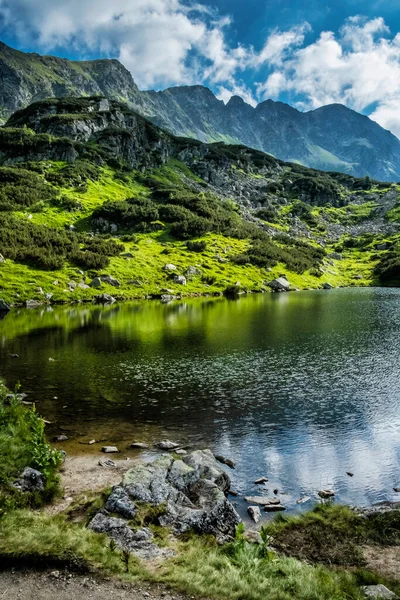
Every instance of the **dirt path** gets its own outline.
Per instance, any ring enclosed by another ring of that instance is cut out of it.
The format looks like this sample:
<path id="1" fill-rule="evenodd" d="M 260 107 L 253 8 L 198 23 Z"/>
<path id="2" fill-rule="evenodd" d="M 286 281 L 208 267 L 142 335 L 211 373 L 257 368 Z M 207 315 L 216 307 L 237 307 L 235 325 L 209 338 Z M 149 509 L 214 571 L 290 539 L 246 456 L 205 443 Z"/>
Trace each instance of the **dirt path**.
<path id="1" fill-rule="evenodd" d="M 0 600 L 59 600 L 114 600 L 190 600 L 190 597 L 179 594 L 155 585 L 125 583 L 114 580 L 106 580 L 95 577 L 61 572 L 57 571 L 47 572 L 19 571 L 0 572 Z"/>

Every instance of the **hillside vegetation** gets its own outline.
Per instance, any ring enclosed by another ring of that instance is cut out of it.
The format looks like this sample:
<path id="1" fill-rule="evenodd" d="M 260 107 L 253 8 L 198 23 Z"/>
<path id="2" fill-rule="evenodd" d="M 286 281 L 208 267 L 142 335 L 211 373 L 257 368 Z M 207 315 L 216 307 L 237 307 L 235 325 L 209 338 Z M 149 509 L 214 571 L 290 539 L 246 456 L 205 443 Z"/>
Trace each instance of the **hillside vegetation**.
<path id="1" fill-rule="evenodd" d="M 0 132 L 0 295 L 6 302 L 21 303 L 30 299 L 59 302 L 92 299 L 104 291 L 118 298 L 139 298 L 169 294 L 219 294 L 233 286 L 239 291 L 267 291 L 267 283 L 284 272 L 295 288 L 317 288 L 328 282 L 333 286 L 380 283 L 397 284 L 400 271 L 398 223 L 400 212 L 398 185 L 354 178 L 340 173 L 326 173 L 279 161 L 266 154 L 237 145 L 208 144 L 169 135 L 119 103 L 97 97 L 44 100 L 14 114 Z M 91 287 L 94 278 L 100 277 L 99 287 Z"/>

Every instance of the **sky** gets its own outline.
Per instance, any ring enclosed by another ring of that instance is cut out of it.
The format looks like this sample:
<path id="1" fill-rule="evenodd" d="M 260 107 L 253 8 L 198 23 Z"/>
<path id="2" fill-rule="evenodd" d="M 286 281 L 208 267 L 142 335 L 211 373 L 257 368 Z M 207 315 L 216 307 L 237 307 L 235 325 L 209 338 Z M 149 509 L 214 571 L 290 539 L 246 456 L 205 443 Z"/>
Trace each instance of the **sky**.
<path id="1" fill-rule="evenodd" d="M 400 0 L 93 0 L 0 0 L 0 39 L 15 48 L 77 59 L 108 57 L 117 58 L 130 70 L 140 89 L 162 89 L 174 85 L 206 84 L 225 103 L 233 95 L 238 95 L 252 105 L 270 98 L 288 103 L 300 110 L 311 110 L 326 104 L 338 102 L 368 116 L 400 137 Z"/>

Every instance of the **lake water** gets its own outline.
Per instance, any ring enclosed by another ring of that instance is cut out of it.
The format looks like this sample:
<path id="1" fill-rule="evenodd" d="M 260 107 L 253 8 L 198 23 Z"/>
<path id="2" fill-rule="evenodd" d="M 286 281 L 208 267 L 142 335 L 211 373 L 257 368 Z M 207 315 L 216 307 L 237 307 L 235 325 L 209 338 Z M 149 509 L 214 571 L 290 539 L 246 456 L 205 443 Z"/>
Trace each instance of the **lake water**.
<path id="1" fill-rule="evenodd" d="M 207 447 L 236 461 L 236 469 L 230 472 L 234 487 L 243 495 L 279 488 L 282 502 L 290 510 L 300 510 L 295 500 L 303 496 L 315 497 L 317 489 L 332 488 L 338 501 L 361 505 L 400 498 L 392 489 L 400 484 L 400 289 L 365 288 L 246 296 L 234 302 L 223 299 L 192 299 L 164 305 L 157 302 L 138 302 L 105 307 L 85 306 L 13 311 L 0 321 L 0 374 L 11 388 L 18 382 L 50 422 L 49 435 L 66 433 L 71 440 L 62 446 L 69 452 L 98 452 L 105 442 L 118 445 L 126 457 L 136 455 L 128 447 L 131 441 L 152 442 L 167 437 L 193 449 Z M 265 475 L 269 480 L 265 487 L 253 485 L 255 478 Z M 92 438 L 98 441 L 92 446 L 81 444 Z M 312 501 L 300 508 L 311 508 Z"/>

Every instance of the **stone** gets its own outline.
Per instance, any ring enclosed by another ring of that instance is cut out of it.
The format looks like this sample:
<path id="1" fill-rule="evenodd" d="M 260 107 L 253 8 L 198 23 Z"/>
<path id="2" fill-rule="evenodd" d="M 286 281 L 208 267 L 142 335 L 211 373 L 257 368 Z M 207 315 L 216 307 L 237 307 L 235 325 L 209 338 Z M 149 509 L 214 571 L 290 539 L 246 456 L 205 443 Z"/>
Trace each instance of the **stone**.
<path id="1" fill-rule="evenodd" d="M 5 264 L 6 262 L 6 260 L 2 254 L 0 254 L 0 264 Z"/>
<path id="2" fill-rule="evenodd" d="M 54 442 L 63 442 L 68 441 L 69 437 L 63 434 L 62 435 L 56 436 L 53 439 Z"/>
<path id="3" fill-rule="evenodd" d="M 98 277 L 94 277 L 90 284 L 90 287 L 95 288 L 100 288 L 102 285 L 102 280 Z"/>
<path id="4" fill-rule="evenodd" d="M 303 497 L 302 497 L 297 500 L 296 499 L 296 504 L 303 504 L 311 500 L 311 497 L 309 496 L 305 496 Z"/>
<path id="5" fill-rule="evenodd" d="M 103 282 L 118 288 L 118 287 L 122 286 L 121 285 L 120 281 L 116 279 L 109 275 L 102 275 L 101 277 L 100 275 L 100 280 Z"/>
<path id="6" fill-rule="evenodd" d="M 280 500 L 276 498 L 272 497 L 262 496 L 248 496 L 244 498 L 246 502 L 253 504 L 256 504 L 264 506 L 271 505 L 276 505 L 280 504 Z"/>
<path id="7" fill-rule="evenodd" d="M 36 300 L 31 299 L 26 301 L 26 308 L 33 309 L 38 308 L 40 305 L 41 307 L 41 302 L 40 302 Z"/>
<path id="8" fill-rule="evenodd" d="M 177 284 L 182 285 L 186 285 L 187 283 L 186 277 L 182 275 L 176 275 L 173 277 L 173 281 Z"/>
<path id="9" fill-rule="evenodd" d="M 117 486 L 113 488 L 113 489 L 104 507 L 107 512 L 111 513 L 115 513 L 126 519 L 133 519 L 136 514 L 136 507 L 130 498 L 125 488 L 121 486 Z"/>
<path id="10" fill-rule="evenodd" d="M 273 291 L 278 292 L 282 292 L 289 291 L 290 289 L 290 284 L 286 278 L 287 277 L 280 277 L 278 278 L 273 280 L 267 283 L 268 287 L 270 287 Z"/>
<path id="11" fill-rule="evenodd" d="M 53 294 L 51 293 L 46 293 L 45 295 L 45 299 L 49 301 L 53 298 Z"/>
<path id="12" fill-rule="evenodd" d="M 254 522 L 257 523 L 261 518 L 261 512 L 259 506 L 249 506 L 247 509 L 248 513 Z"/>
<path id="13" fill-rule="evenodd" d="M 132 448 L 143 449 L 148 449 L 149 447 L 149 445 L 145 443 L 137 442 L 133 442 L 131 445 Z"/>
<path id="14" fill-rule="evenodd" d="M 262 484 L 267 482 L 268 480 L 265 476 L 261 477 L 255 480 L 254 483 L 258 485 L 258 484 Z"/>
<path id="15" fill-rule="evenodd" d="M 326 490 L 322 490 L 318 491 L 318 494 L 321 498 L 326 499 L 330 498 L 335 496 L 335 494 L 332 490 L 324 489 Z"/>
<path id="16" fill-rule="evenodd" d="M 164 271 L 174 271 L 178 268 L 173 264 L 165 264 L 163 268 Z"/>
<path id="17" fill-rule="evenodd" d="M 112 296 L 108 294 L 104 293 L 103 294 L 96 296 L 95 299 L 96 304 L 114 304 L 116 301 L 116 299 Z"/>
<path id="18" fill-rule="evenodd" d="M 254 544 L 261 544 L 262 542 L 262 538 L 260 532 L 255 530 L 245 530 L 243 533 L 243 537 L 246 542 Z"/>
<path id="19" fill-rule="evenodd" d="M 176 454 L 180 456 L 184 456 L 187 455 L 187 451 L 183 449 L 177 449 L 175 452 Z"/>
<path id="20" fill-rule="evenodd" d="M 125 473 L 122 484 L 132 500 L 165 506 L 165 512 L 158 517 L 160 526 L 170 527 L 174 533 L 179 534 L 190 530 L 215 535 L 219 541 L 226 541 L 234 538 L 237 524 L 240 522 L 240 518 L 232 504 L 227 500 L 225 493 L 230 489 L 230 478 L 218 464 L 210 450 L 197 450 L 175 460 L 170 454 L 163 454 L 153 462 L 136 466 Z"/>
<path id="21" fill-rule="evenodd" d="M 80 289 L 87 290 L 85 289 L 90 289 L 90 286 L 82 282 L 80 282 L 77 287 Z"/>
<path id="22" fill-rule="evenodd" d="M 333 259 L 334 260 L 342 260 L 342 255 L 340 253 L 336 252 L 333 252 L 329 254 L 328 257 Z"/>
<path id="23" fill-rule="evenodd" d="M 9 312 L 11 310 L 10 307 L 4 300 L 0 299 L 0 312 Z"/>
<path id="24" fill-rule="evenodd" d="M 355 274 L 353 277 L 354 280 L 362 280 L 363 278 L 363 276 L 359 274 Z"/>
<path id="25" fill-rule="evenodd" d="M 176 299 L 177 298 L 175 295 L 167 294 L 162 294 L 161 297 L 161 302 L 165 304 L 170 302 Z"/>
<path id="26" fill-rule="evenodd" d="M 67 284 L 70 289 L 73 290 L 77 287 L 77 282 L 73 281 L 69 281 Z"/>
<path id="27" fill-rule="evenodd" d="M 117 466 L 115 462 L 113 460 L 109 459 L 103 460 L 105 459 L 102 459 L 98 461 L 98 465 L 102 467 L 114 468 Z"/>
<path id="28" fill-rule="evenodd" d="M 394 487 L 393 490 L 394 492 L 399 493 L 400 493 L 400 487 Z"/>
<path id="29" fill-rule="evenodd" d="M 387 587 L 382 584 L 374 585 L 363 586 L 361 589 L 365 597 L 376 600 L 398 600 L 398 596 L 394 592 L 390 591 Z"/>
<path id="30" fill-rule="evenodd" d="M 269 505 L 265 505 L 263 508 L 264 512 L 276 512 L 285 511 L 286 509 L 287 508 L 279 504 L 271 504 Z"/>
<path id="31" fill-rule="evenodd" d="M 117 447 L 113 446 L 103 446 L 101 450 L 104 453 L 118 453 L 119 451 Z"/>
<path id="32" fill-rule="evenodd" d="M 149 529 L 143 528 L 134 530 L 129 527 L 125 520 L 118 518 L 107 516 L 100 512 L 97 513 L 88 526 L 92 531 L 105 534 L 115 541 L 116 545 L 123 550 L 133 554 L 139 558 L 146 560 L 151 560 L 156 558 L 172 556 L 174 552 L 159 547 L 153 543 L 153 535 Z"/>
<path id="33" fill-rule="evenodd" d="M 193 266 L 189 266 L 186 271 L 186 275 L 190 277 L 192 276 L 196 276 L 201 275 L 201 270 Z"/>
<path id="34" fill-rule="evenodd" d="M 235 469 L 236 465 L 236 463 L 232 460 L 221 455 L 214 455 L 216 460 L 219 462 L 228 466 L 232 469 Z"/>
<path id="35" fill-rule="evenodd" d="M 380 244 L 379 244 L 375 246 L 376 250 L 386 250 L 388 246 L 387 243 L 382 243 Z"/>
<path id="36" fill-rule="evenodd" d="M 40 492 L 44 490 L 46 479 L 44 475 L 39 471 L 30 467 L 26 467 L 19 477 L 19 479 L 14 483 L 14 487 L 19 490 L 23 492 L 33 493 L 34 492 Z"/>
<path id="37" fill-rule="evenodd" d="M 354 473 L 350 472 L 346 472 L 346 473 L 349 477 L 353 477 L 354 475 Z"/>
<path id="38" fill-rule="evenodd" d="M 179 443 L 173 442 L 169 440 L 163 440 L 158 442 L 157 442 L 153 445 L 158 449 L 170 451 L 175 449 L 179 447 Z"/>
<path id="39" fill-rule="evenodd" d="M 328 290 L 332 289 L 333 286 L 328 282 L 325 282 L 322 287 L 324 288 L 322 289 Z"/>

